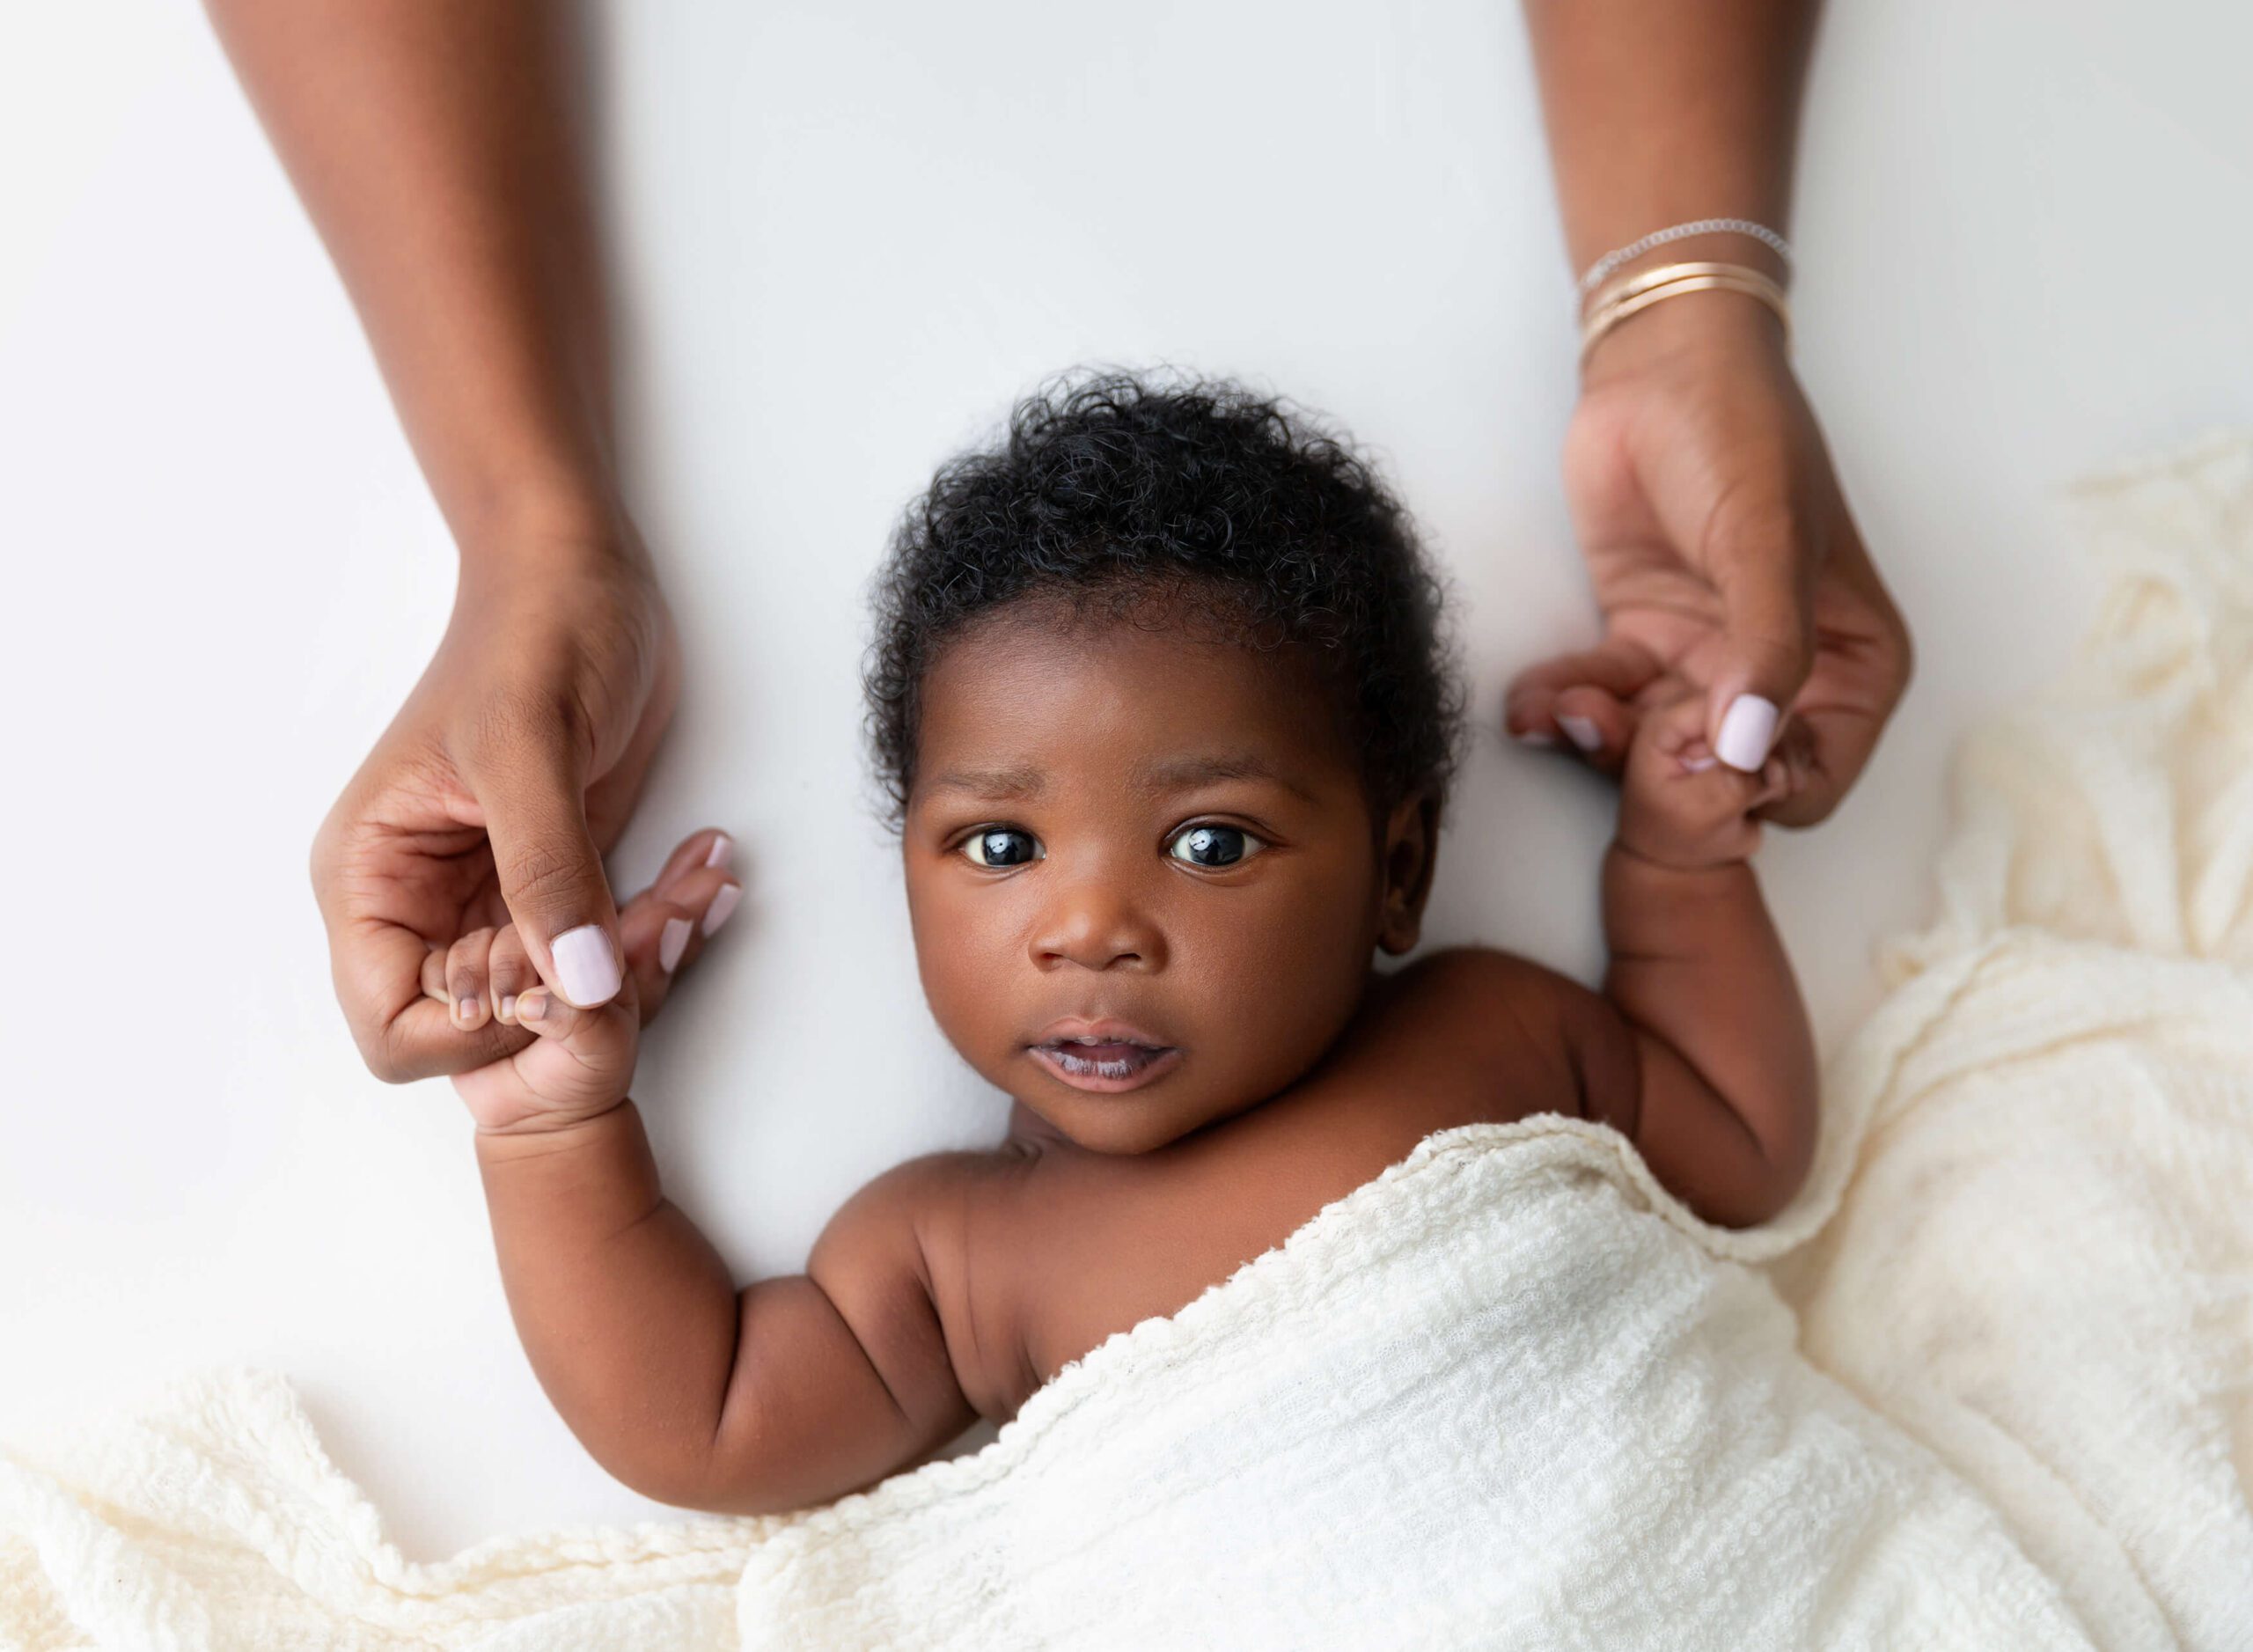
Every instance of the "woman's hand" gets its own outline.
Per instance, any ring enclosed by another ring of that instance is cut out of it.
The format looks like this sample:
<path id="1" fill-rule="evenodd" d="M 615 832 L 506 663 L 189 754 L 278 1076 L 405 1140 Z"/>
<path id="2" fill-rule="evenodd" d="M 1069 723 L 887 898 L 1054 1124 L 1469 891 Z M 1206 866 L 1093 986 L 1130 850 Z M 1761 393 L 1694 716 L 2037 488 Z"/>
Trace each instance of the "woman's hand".
<path id="1" fill-rule="evenodd" d="M 422 990 L 425 956 L 473 930 L 516 923 L 532 970 L 567 1002 L 590 1008 L 610 1001 L 622 983 L 619 921 L 601 863 L 629 817 L 679 694 L 679 661 L 673 622 L 630 524 L 619 542 L 544 539 L 466 556 L 452 620 L 435 656 L 402 709 L 325 819 L 313 843 L 310 872 L 330 940 L 334 985 L 364 1061 L 386 1083 L 480 1068 L 532 1043 L 531 1031 L 481 1017 L 468 1024 Z"/>
<path id="2" fill-rule="evenodd" d="M 1798 826 L 1824 819 L 1855 781 L 1906 686 L 1912 665 L 1910 637 L 1851 520 L 1814 417 L 1788 367 L 1777 321 L 1751 298 L 1713 292 L 1668 300 L 1617 326 L 1589 354 L 1564 458 L 1567 496 L 1605 627 L 1595 649 L 1541 662 L 1517 676 L 1508 694 L 1504 722 L 1513 735 L 1569 743 L 1597 767 L 1617 774 L 1633 734 L 1640 700 L 1673 675 L 1704 693 L 1706 742 L 1736 767 L 1757 772 L 1771 752 L 1787 760 L 1790 789 L 1759 808 L 1761 818 Z M 1746 695 L 1785 711 L 1780 723 Z"/>
<path id="3" fill-rule="evenodd" d="M 561 1130 L 608 1111 L 626 1098 L 635 1064 L 639 1031 L 660 1011 L 679 973 L 700 955 L 707 940 L 734 911 L 742 886 L 727 868 L 728 839 L 704 830 L 682 841 L 653 885 L 627 905 L 620 917 L 627 966 L 620 991 L 598 1008 L 575 1009 L 538 981 L 519 928 L 480 929 L 427 954 L 420 983 L 427 999 L 471 1029 L 492 1021 L 523 1029 L 528 1036 L 513 1053 L 451 1078 L 482 1134 L 526 1134 Z"/>

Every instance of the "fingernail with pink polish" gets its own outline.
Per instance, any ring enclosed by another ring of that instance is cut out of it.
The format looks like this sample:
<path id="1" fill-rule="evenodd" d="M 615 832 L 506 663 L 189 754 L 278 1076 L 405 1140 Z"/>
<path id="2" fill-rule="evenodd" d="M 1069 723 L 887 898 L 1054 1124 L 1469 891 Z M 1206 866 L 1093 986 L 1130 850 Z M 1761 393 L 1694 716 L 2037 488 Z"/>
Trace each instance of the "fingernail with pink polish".
<path id="1" fill-rule="evenodd" d="M 1601 732 L 1595 723 L 1587 717 L 1560 715 L 1555 719 L 1566 734 L 1581 751 L 1592 753 L 1600 748 L 1603 743 Z"/>
<path id="2" fill-rule="evenodd" d="M 722 886 L 708 906 L 703 920 L 703 932 L 708 937 L 716 933 L 736 909 L 741 897 L 741 885 L 729 884 Z"/>
<path id="3" fill-rule="evenodd" d="M 733 847 L 731 839 L 723 833 L 716 836 L 712 844 L 704 865 L 708 867 L 725 867 L 731 863 Z"/>
<path id="4" fill-rule="evenodd" d="M 1778 724 L 1778 707 L 1764 697 L 1749 694 L 1737 695 L 1726 712 L 1714 748 L 1720 760 L 1742 772 L 1757 772 L 1764 765 Z"/>
<path id="5" fill-rule="evenodd" d="M 552 944 L 553 958 L 564 997 L 578 1008 L 593 1008 L 610 1002 L 622 984 L 618 964 L 608 936 L 598 925 L 586 923 L 557 936 Z"/>
<path id="6" fill-rule="evenodd" d="M 661 935 L 658 958 L 662 970 L 669 975 L 679 965 L 693 930 L 693 925 L 689 920 L 681 917 L 667 920 Z"/>
<path id="7" fill-rule="evenodd" d="M 1528 745 L 1542 748 L 1554 748 L 1557 743 L 1554 736 L 1546 731 L 1537 728 L 1526 731 L 1515 737 L 1520 742 Z"/>

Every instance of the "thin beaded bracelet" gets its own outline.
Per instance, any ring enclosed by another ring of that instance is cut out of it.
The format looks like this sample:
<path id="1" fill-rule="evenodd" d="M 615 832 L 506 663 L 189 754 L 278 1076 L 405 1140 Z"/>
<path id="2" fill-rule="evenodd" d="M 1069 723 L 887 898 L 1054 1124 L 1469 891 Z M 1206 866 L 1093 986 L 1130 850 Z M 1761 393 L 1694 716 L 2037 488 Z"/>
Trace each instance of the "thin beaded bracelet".
<path id="1" fill-rule="evenodd" d="M 1663 228 L 1604 255 L 1580 278 L 1577 290 L 1583 298 L 1619 267 L 1662 244 L 1698 235 L 1728 232 L 1750 236 L 1772 248 L 1788 268 L 1794 259 L 1790 247 L 1780 233 L 1747 219 L 1725 217 L 1697 220 Z"/>

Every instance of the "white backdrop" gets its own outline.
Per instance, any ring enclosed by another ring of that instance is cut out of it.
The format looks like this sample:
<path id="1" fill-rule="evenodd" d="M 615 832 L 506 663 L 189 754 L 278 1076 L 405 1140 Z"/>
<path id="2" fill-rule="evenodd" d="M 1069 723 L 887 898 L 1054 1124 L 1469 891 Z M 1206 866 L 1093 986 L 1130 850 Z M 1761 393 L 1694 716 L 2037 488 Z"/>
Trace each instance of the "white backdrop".
<path id="1" fill-rule="evenodd" d="M 1116 8 L 765 0 L 741 7 L 601 8 L 592 20 L 604 187 L 620 281 L 631 492 L 683 621 L 686 694 L 613 878 L 638 889 L 684 831 L 719 823 L 746 848 L 750 898 L 652 1038 L 636 1087 L 671 1187 L 745 1278 L 795 1269 L 842 1197 L 900 1156 L 996 1135 L 1006 1106 L 950 1055 L 920 1002 L 891 846 L 868 812 L 856 738 L 862 591 L 892 521 L 941 458 L 986 431 L 1031 382 L 1075 362 L 1166 363 L 1246 376 L 1332 413 L 1380 452 L 1458 582 L 1483 731 L 1444 848 L 1429 941 L 1490 940 L 1588 976 L 1598 967 L 1594 869 L 1610 803 L 1596 783 L 1493 737 L 1501 683 L 1523 661 L 1593 632 L 1554 471 L 1574 381 L 1570 298 L 1518 15 L 1501 0 L 1212 0 Z M 367 1486 L 409 1556 L 434 1560 L 495 1531 L 660 1514 L 584 1457 L 532 1381 L 505 1313 L 462 1108 L 444 1081 L 386 1089 L 361 1068 L 334 1002 L 305 863 L 315 825 L 422 669 L 451 602 L 454 562 L 341 289 L 196 10 L 117 0 L 14 10 L 0 60 L 0 675 L 11 742 L 0 842 L 14 892 L 0 982 L 7 1065 L 0 1199 L 0 1439 L 24 1440 L 211 1362 L 268 1364 L 294 1378 L 341 1467 Z M 2216 0 L 2144 4 L 1833 4 L 1811 84 L 1797 213 L 1799 355 L 1861 525 L 1919 640 L 1921 673 L 1860 789 L 1819 833 L 1772 837 L 1761 866 L 1829 1048 L 1872 1001 L 1871 943 L 1923 915 L 1948 743 L 1968 720 L 2064 660 L 2087 599 L 2054 488 L 2084 470 L 2253 419 L 2251 13 Z"/>

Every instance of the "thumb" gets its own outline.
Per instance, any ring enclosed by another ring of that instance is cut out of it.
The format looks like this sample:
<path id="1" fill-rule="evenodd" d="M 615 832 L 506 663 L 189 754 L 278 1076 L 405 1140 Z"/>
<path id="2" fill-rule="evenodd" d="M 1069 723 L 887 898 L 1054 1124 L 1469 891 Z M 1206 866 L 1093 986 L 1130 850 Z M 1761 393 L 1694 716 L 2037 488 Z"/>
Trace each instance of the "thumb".
<path id="1" fill-rule="evenodd" d="M 1719 661 L 1708 682 L 1706 737 L 1721 761 L 1744 773 L 1758 773 L 1772 748 L 1782 721 L 1806 681 L 1812 665 L 1813 628 L 1808 580 L 1810 561 L 1794 542 L 1741 549 L 1729 575 L 1718 582 L 1723 607 L 1723 636 Z"/>
<path id="2" fill-rule="evenodd" d="M 603 1005 L 617 995 L 622 981 L 618 917 L 599 855 L 590 833 L 575 763 L 568 750 L 527 751 L 521 746 L 508 753 L 506 764 L 481 763 L 463 776 L 484 811 L 501 892 L 534 966 L 568 1003 L 583 1009 Z"/>

